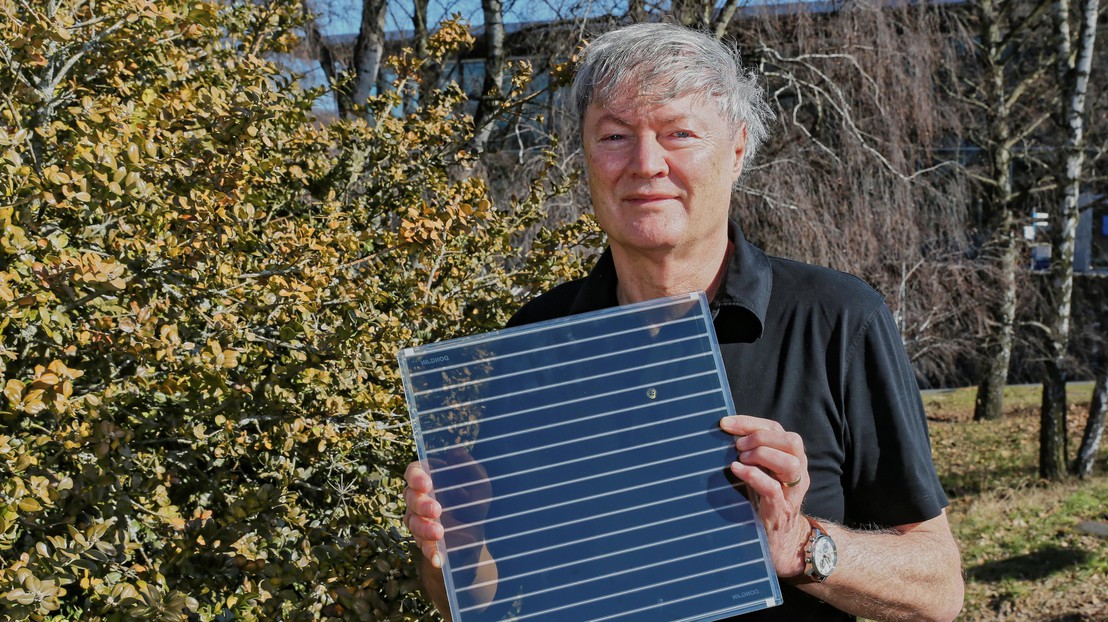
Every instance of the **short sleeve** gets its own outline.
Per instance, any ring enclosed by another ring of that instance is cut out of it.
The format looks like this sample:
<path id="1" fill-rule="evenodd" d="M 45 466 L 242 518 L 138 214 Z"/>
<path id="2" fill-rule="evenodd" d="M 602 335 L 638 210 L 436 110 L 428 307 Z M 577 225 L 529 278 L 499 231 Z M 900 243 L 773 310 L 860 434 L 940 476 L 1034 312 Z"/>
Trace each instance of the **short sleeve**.
<path id="1" fill-rule="evenodd" d="M 847 354 L 844 368 L 843 389 L 845 414 L 848 424 L 847 466 L 843 474 L 846 497 L 846 524 L 859 527 L 872 526 L 887 527 L 924 521 L 939 515 L 948 502 L 937 476 L 931 455 L 929 434 L 921 397 L 899 332 L 887 307 L 882 303 L 872 313 L 857 334 Z"/>

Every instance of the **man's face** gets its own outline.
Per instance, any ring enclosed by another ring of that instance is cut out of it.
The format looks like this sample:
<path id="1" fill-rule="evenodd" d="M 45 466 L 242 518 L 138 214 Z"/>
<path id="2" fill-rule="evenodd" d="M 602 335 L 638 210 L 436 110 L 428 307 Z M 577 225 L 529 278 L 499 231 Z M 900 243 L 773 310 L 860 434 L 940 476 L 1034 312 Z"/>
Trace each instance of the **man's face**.
<path id="1" fill-rule="evenodd" d="M 584 116 L 582 132 L 587 170 L 595 215 L 614 248 L 641 253 L 695 253 L 699 245 L 725 234 L 732 185 L 741 171 L 746 129 L 733 128 L 710 100 L 688 95 L 659 104 L 646 102 L 633 94 L 618 96 L 606 106 L 590 105 Z"/>

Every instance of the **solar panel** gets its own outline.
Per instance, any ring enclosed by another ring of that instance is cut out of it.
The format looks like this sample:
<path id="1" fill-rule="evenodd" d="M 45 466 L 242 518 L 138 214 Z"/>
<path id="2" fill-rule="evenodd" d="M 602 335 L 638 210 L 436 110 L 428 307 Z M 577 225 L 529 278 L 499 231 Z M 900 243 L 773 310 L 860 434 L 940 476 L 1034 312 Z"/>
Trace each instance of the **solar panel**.
<path id="1" fill-rule="evenodd" d="M 705 295 L 692 293 L 402 350 L 399 359 L 419 456 L 432 478 L 445 532 L 443 573 L 455 622 L 528 621 L 653 622 L 708 621 L 781 604 L 780 589 L 768 555 L 764 529 L 727 468 L 736 457 L 732 438 L 717 427 L 720 417 L 735 413 Z"/>

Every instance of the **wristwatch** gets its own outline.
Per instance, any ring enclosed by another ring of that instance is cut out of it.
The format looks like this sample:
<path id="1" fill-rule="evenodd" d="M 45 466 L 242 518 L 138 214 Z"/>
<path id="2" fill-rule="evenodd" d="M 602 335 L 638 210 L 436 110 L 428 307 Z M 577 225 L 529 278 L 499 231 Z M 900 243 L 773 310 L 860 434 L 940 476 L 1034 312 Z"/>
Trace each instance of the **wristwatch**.
<path id="1" fill-rule="evenodd" d="M 837 549 L 833 540 L 815 519 L 805 516 L 811 527 L 811 531 L 804 550 L 805 567 L 802 575 L 796 577 L 794 582 L 798 584 L 815 583 L 822 583 L 830 576 L 835 569 L 837 562 Z"/>

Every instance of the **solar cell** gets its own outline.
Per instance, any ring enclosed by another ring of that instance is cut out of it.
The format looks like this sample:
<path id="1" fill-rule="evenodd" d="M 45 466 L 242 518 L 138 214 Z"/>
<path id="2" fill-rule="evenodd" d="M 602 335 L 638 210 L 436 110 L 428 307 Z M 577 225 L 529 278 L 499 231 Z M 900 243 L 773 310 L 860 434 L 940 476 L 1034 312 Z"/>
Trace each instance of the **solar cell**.
<path id="1" fill-rule="evenodd" d="M 436 497 L 443 507 L 445 580 L 455 622 L 487 622 L 504 620 L 677 622 L 713 620 L 780 604 L 780 590 L 766 549 L 764 529 L 728 471 L 735 454 L 732 438 L 718 429 L 719 418 L 735 412 L 705 296 L 692 293 L 402 350 L 399 359 L 419 454 L 434 483 Z"/>

